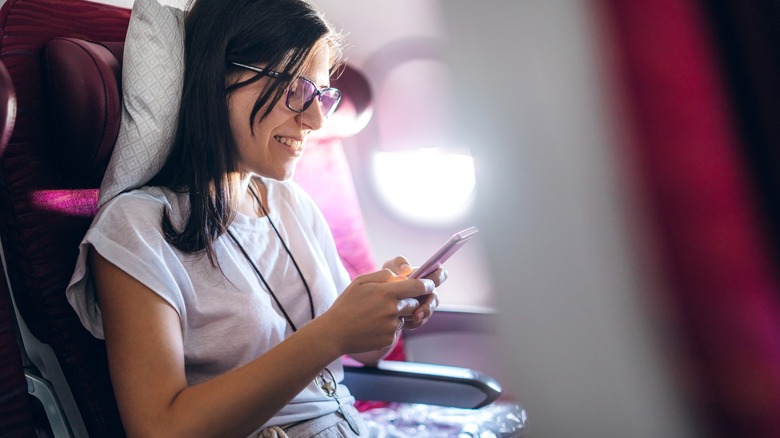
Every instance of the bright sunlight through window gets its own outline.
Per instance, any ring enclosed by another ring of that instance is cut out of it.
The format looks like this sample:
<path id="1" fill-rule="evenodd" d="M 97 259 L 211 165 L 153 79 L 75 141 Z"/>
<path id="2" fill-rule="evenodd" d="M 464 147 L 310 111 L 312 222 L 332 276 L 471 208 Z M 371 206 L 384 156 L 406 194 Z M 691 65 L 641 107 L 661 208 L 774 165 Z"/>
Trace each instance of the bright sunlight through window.
<path id="1" fill-rule="evenodd" d="M 373 158 L 373 176 L 379 197 L 390 210 L 401 218 L 416 224 L 433 226 L 444 225 L 457 221 L 470 211 L 474 199 L 475 179 L 473 158 L 468 155 L 442 152 L 437 149 L 423 149 L 418 151 L 402 152 L 376 152 Z"/>

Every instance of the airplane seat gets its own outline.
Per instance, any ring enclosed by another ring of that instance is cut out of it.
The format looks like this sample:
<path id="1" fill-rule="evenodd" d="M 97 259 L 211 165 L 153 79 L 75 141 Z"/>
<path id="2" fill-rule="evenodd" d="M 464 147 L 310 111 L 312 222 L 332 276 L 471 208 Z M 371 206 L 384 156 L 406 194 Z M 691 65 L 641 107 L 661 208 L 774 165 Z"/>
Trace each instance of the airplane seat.
<path id="1" fill-rule="evenodd" d="M 3 359 L 0 363 L 0 430 L 9 436 L 20 437 L 36 437 L 31 407 L 28 401 L 27 387 L 21 353 L 18 342 L 14 323 L 13 308 L 3 269 L 0 273 L 0 355 Z M 16 114 L 16 100 L 15 93 L 11 79 L 2 61 L 0 61 L 0 157 L 2 157 L 14 126 Z"/>
<path id="2" fill-rule="evenodd" d="M 15 128 L 0 163 L 0 199 L 2 246 L 8 283 L 17 313 L 17 327 L 23 341 L 23 357 L 29 392 L 43 403 L 54 436 L 123 436 L 122 429 L 110 382 L 103 343 L 90 335 L 83 327 L 67 301 L 64 292 L 71 276 L 77 253 L 78 244 L 96 212 L 98 189 L 95 181 L 82 180 L 83 172 L 69 173 L 68 168 L 94 166 L 93 159 L 100 159 L 99 155 L 90 157 L 84 149 L 72 149 L 53 127 L 50 116 L 50 100 L 45 72 L 44 45 L 55 36 L 79 36 L 101 41 L 123 41 L 130 14 L 128 10 L 89 2 L 7 0 L 0 10 L 0 25 L 2 32 L 0 55 L 14 83 L 18 106 Z"/>
<path id="3" fill-rule="evenodd" d="M 19 110 L 16 126 L 0 165 L 1 237 L 8 287 L 15 301 L 16 325 L 23 342 L 22 354 L 29 393 L 42 401 L 54 436 L 124 436 L 109 377 L 104 343 L 88 333 L 64 296 L 75 262 L 79 244 L 97 210 L 100 181 L 117 137 L 121 116 L 121 70 L 124 41 L 130 16 L 129 9 L 78 0 L 7 0 L 0 10 L 0 54 L 16 86 Z M 319 204 L 331 226 L 343 262 L 353 276 L 374 268 L 346 159 L 339 139 L 360 129 L 370 115 L 370 94 L 355 91 L 368 86 L 358 71 L 347 67 L 334 84 L 345 92 L 345 101 L 330 125 L 308 149 L 295 177 Z M 490 404 L 501 395 L 500 385 L 494 379 L 470 369 L 388 361 L 377 367 L 347 366 L 345 381 L 358 399 L 405 403 L 424 403 L 475 409 Z M 395 359 L 403 359 L 402 347 L 393 352 Z M 351 122 L 335 123 L 342 117 Z"/>

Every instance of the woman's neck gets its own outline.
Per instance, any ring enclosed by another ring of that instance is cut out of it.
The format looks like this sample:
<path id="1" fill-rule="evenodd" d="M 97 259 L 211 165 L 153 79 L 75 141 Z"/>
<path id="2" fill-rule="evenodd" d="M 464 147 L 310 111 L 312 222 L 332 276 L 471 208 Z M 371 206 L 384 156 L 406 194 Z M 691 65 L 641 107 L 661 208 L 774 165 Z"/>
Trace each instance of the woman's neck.
<path id="1" fill-rule="evenodd" d="M 238 185 L 239 203 L 237 209 L 238 212 L 245 215 L 255 217 L 262 217 L 269 207 L 267 201 L 267 188 L 260 178 L 253 174 L 249 173 L 239 177 Z"/>

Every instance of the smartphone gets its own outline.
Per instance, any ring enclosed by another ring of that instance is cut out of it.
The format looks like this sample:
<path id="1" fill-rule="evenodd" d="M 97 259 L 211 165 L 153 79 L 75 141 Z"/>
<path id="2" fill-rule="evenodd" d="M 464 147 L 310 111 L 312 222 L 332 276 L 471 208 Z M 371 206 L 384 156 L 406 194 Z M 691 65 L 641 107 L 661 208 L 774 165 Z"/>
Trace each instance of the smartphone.
<path id="1" fill-rule="evenodd" d="M 476 227 L 471 227 L 454 234 L 443 246 L 442 246 L 425 262 L 416 270 L 411 274 L 409 278 L 419 278 L 427 276 L 436 270 L 471 238 L 479 231 Z"/>

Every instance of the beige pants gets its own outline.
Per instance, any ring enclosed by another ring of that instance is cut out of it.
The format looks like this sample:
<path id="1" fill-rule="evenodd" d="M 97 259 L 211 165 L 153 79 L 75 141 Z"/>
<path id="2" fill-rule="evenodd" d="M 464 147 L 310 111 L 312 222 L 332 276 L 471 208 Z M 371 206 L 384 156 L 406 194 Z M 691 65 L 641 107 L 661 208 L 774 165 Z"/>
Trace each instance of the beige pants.
<path id="1" fill-rule="evenodd" d="M 339 410 L 313 419 L 287 426 L 273 426 L 262 430 L 257 436 L 259 438 L 346 438 L 359 437 L 351 429 Z M 370 432 L 365 422 L 358 411 L 352 406 L 345 406 L 359 428 L 360 433 L 359 438 L 370 438 Z"/>

